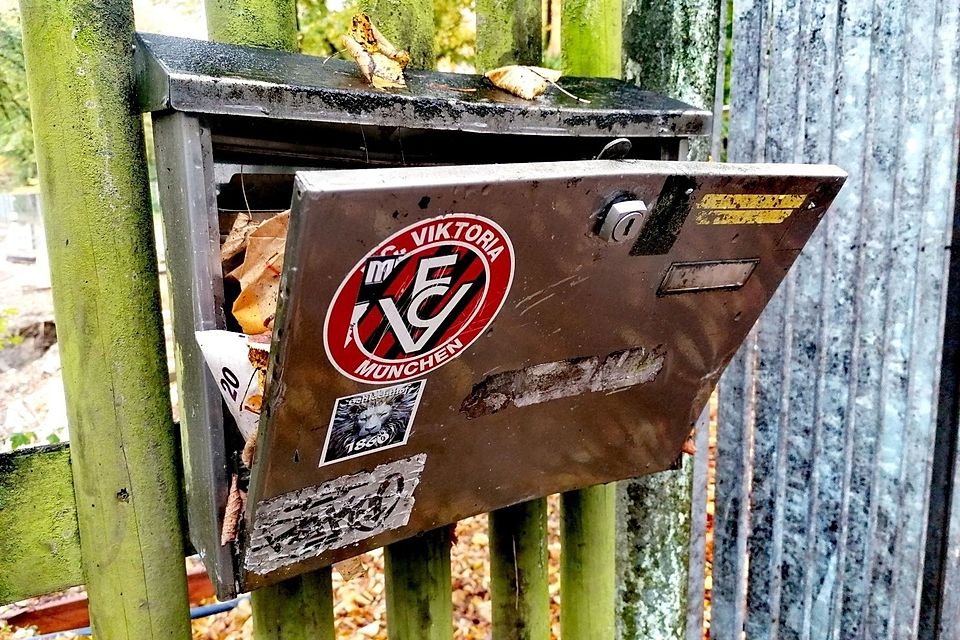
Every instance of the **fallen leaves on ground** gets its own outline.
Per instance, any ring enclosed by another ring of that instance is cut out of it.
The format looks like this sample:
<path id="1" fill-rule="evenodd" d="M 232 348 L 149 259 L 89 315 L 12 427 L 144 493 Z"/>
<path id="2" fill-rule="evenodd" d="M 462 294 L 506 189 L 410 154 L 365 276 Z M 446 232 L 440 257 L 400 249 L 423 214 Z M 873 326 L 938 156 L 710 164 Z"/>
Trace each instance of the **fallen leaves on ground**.
<path id="1" fill-rule="evenodd" d="M 192 640 L 253 640 L 253 624 L 249 599 L 239 601 L 238 606 L 231 611 L 192 621 Z"/>
<path id="2" fill-rule="evenodd" d="M 704 599 L 704 615 L 703 636 L 704 640 L 710 640 L 710 635 L 712 616 L 712 607 L 714 543 L 716 485 L 717 431 L 718 396 L 715 390 L 710 399 L 710 418 L 708 428 L 708 469 L 706 513 L 707 519 L 705 535 Z"/>

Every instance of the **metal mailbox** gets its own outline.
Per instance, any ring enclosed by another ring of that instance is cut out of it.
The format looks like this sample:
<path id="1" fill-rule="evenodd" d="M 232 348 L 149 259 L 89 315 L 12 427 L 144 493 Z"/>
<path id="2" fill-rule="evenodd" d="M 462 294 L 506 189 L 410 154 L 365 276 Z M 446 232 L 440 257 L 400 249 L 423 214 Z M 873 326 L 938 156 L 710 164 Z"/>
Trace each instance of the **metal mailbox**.
<path id="1" fill-rule="evenodd" d="M 722 372 L 843 184 L 844 173 L 832 166 L 681 163 L 688 137 L 706 132 L 710 117 L 703 111 L 614 80 L 567 78 L 568 88 L 591 104 L 549 93 L 533 103 L 504 94 L 476 76 L 410 72 L 404 93 L 368 89 L 347 62 L 141 34 L 137 40 L 141 104 L 153 117 L 174 311 L 191 538 L 223 597 L 286 578 L 472 515 L 542 495 L 654 472 L 670 466 Z M 240 472 L 239 439 L 223 410 L 219 392 L 202 361 L 193 332 L 229 326 L 220 260 L 221 213 L 245 207 L 257 211 L 291 209 L 266 395 L 238 541 L 221 545 L 220 535 L 231 475 Z"/>

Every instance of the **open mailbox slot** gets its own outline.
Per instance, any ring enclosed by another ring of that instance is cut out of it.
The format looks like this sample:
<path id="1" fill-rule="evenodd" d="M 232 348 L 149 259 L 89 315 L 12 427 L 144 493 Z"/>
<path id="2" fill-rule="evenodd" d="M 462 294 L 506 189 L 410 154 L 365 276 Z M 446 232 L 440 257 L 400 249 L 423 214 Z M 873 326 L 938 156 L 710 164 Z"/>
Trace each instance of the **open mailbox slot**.
<path id="1" fill-rule="evenodd" d="M 473 515 L 542 495 L 655 472 L 670 466 L 724 369 L 838 192 L 845 175 L 833 166 L 679 163 L 687 137 L 707 131 L 707 113 L 613 80 L 570 79 L 573 92 L 591 98 L 589 106 L 555 94 L 532 103 L 500 93 L 477 77 L 411 71 L 409 92 L 387 93 L 366 88 L 346 62 L 152 36 L 139 36 L 140 97 L 153 116 L 174 312 L 191 539 L 204 558 L 221 597 L 262 586 Z M 198 348 L 194 332 L 231 327 L 231 289 L 225 289 L 220 243 L 236 213 L 263 217 L 291 208 L 282 269 L 277 270 L 279 294 L 252 469 L 243 469 L 240 438 Z M 247 502 L 236 541 L 220 544 L 228 492 L 235 474 L 247 486 Z M 605 146 L 619 136 L 633 143 L 625 159 L 595 160 Z"/>

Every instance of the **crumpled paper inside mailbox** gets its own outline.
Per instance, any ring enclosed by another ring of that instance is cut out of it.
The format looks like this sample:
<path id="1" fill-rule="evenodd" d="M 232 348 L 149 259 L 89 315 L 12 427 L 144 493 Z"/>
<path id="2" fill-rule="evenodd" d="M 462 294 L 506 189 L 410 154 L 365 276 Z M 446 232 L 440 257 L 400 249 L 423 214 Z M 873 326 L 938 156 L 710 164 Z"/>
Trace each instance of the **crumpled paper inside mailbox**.
<path id="1" fill-rule="evenodd" d="M 486 166 L 298 173 L 264 411 L 254 465 L 242 566 L 250 585 L 326 564 L 479 513 L 550 493 L 646 474 L 671 466 L 722 372 L 839 190 L 844 174 L 834 167 L 711 164 L 639 161 L 595 161 Z M 631 203 L 640 213 L 631 232 L 613 240 L 598 232 L 617 201 Z"/>

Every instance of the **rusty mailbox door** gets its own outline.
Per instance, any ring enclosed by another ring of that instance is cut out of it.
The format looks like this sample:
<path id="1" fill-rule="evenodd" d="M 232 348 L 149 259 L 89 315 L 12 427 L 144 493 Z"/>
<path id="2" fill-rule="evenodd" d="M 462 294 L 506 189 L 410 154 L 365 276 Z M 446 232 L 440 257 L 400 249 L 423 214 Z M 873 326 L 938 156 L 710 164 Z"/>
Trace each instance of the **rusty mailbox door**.
<path id="1" fill-rule="evenodd" d="M 845 177 L 837 167 L 602 160 L 501 165 L 303 172 L 297 175 L 267 392 L 251 482 L 241 563 L 246 588 L 261 586 L 472 515 L 548 494 L 655 472 L 671 465 L 718 379 L 839 190 Z"/>
<path id="2" fill-rule="evenodd" d="M 209 361 L 224 354 L 196 332 L 241 330 L 232 308 L 238 294 L 233 250 L 226 241 L 245 219 L 259 221 L 290 206 L 296 170 L 498 164 L 624 158 L 672 161 L 686 156 L 688 139 L 710 131 L 710 112 L 625 82 L 607 78 L 564 78 L 564 87 L 585 101 L 552 89 L 531 102 L 504 92 L 479 75 L 406 70 L 406 89 L 383 91 L 367 85 L 352 62 L 142 33 L 136 37 L 137 95 L 142 109 L 152 114 L 176 345 L 185 490 L 191 542 L 202 557 L 221 598 L 233 597 L 242 586 L 242 553 L 252 523 L 235 519 L 250 473 L 248 453 L 257 418 L 237 415 L 236 378 Z M 360 409 L 375 396 L 336 405 L 366 425 L 361 439 L 333 433 L 322 473 L 340 477 L 394 453 L 404 453 L 426 433 L 410 407 L 409 428 L 391 435 L 398 421 L 382 407 L 396 400 L 386 390 L 399 385 L 383 381 L 365 386 L 355 380 L 354 396 L 364 389 L 381 389 L 378 405 Z M 361 244 L 388 237 L 416 219 L 441 215 L 439 191 L 434 202 L 421 198 L 410 212 L 394 206 L 398 219 L 381 219 L 363 234 Z M 477 214 L 499 225 L 513 244 L 516 276 L 503 291 L 503 310 L 509 310 L 526 274 L 518 261 L 531 254 L 517 242 L 515 230 L 494 214 Z M 453 307 L 443 319 L 428 315 L 425 305 L 417 321 L 431 320 L 434 328 L 414 326 L 405 338 L 414 350 L 447 334 L 440 320 L 463 321 Z M 422 390 L 406 387 L 418 412 L 434 411 L 432 372 L 422 371 Z M 467 363 L 467 354 L 450 354 L 457 341 L 431 355 L 439 373 Z M 283 375 L 288 399 L 308 393 L 311 377 L 292 372 Z M 601 230 L 612 237 L 633 233 L 637 217 L 624 214 L 622 226 Z M 316 553 L 330 544 L 313 541 L 304 546 L 305 564 L 327 562 Z M 343 243 L 323 231 L 309 240 L 317 251 Z M 265 436 L 260 461 L 272 465 L 273 438 Z M 494 266 L 502 286 L 510 259 L 497 259 Z M 333 404 L 322 419 L 312 416 L 313 429 L 327 428 Z M 383 254 L 371 270 L 389 271 L 391 258 Z M 336 538 L 337 554 L 360 549 Z M 470 351 L 490 344 L 478 331 Z M 384 513 L 377 500 L 365 501 L 375 515 Z M 446 169 L 432 176 L 435 187 L 444 184 Z M 476 304 L 471 287 L 458 302 Z M 524 206 L 525 189 L 516 190 L 518 211 Z M 493 395 L 484 395 L 471 412 L 480 411 Z M 239 334 L 218 338 L 246 346 Z M 280 570 L 268 576 L 254 575 L 260 584 L 278 577 Z M 304 477 L 301 489 L 318 486 L 316 479 Z M 579 175 L 580 169 L 557 168 L 567 176 Z M 497 331 L 502 322 L 494 316 L 488 330 Z M 308 284 L 300 295 L 321 295 Z M 287 558 L 283 572 L 299 571 Z M 350 269 L 353 265 L 331 263 L 330 269 Z M 486 175 L 486 167 L 469 169 L 476 176 Z M 300 533 L 311 524 L 306 520 L 293 529 Z M 548 362 L 532 353 L 529 363 Z M 339 527 L 328 522 L 317 533 Z M 491 419 L 478 417 L 470 424 L 483 424 Z M 287 464 L 277 460 L 269 474 Z M 451 327 L 462 344 L 466 335 Z M 539 306 L 523 315 L 534 319 Z M 357 175 L 356 185 L 372 186 Z M 566 230 L 555 241 L 568 242 Z M 252 497 L 269 496 L 256 488 Z M 288 433 L 289 425 L 270 433 Z M 445 285 L 434 281 L 428 291 Z"/>

